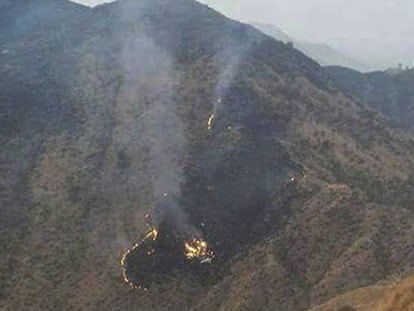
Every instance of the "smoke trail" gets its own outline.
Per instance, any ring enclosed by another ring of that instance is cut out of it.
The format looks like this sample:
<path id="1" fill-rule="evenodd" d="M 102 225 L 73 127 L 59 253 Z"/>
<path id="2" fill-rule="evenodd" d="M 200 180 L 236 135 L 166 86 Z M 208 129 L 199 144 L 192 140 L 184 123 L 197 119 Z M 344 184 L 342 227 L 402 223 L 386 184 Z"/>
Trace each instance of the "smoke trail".
<path id="1" fill-rule="evenodd" d="M 246 45 L 237 45 L 231 46 L 224 50 L 218 53 L 215 57 L 217 63 L 220 70 L 218 76 L 217 83 L 214 92 L 212 107 L 212 111 L 207 121 L 207 127 L 210 132 L 213 127 L 214 122 L 223 109 L 223 102 L 228 91 L 234 82 L 234 78 L 239 74 L 240 65 L 247 54 L 251 48 L 250 44 Z"/>
<path id="2" fill-rule="evenodd" d="M 166 51 L 159 47 L 152 38 L 151 31 L 142 27 L 138 29 L 133 29 L 129 35 L 122 39 L 122 55 L 121 59 L 124 78 L 122 91 L 126 104 L 125 110 L 133 110 L 137 107 L 140 112 L 138 116 L 130 117 L 131 126 L 135 127 L 133 132 L 141 137 L 146 150 L 150 169 L 154 209 L 153 213 L 154 219 L 157 223 L 166 222 L 173 226 L 175 230 L 186 230 L 187 224 L 186 218 L 178 201 L 181 194 L 181 187 L 183 180 L 183 167 L 186 157 L 186 145 L 183 124 L 178 112 L 176 91 L 180 78 L 173 66 L 173 61 Z M 130 15 L 132 11 L 136 19 L 136 10 L 131 2 L 125 2 L 122 12 L 124 21 L 131 21 Z M 125 122 L 125 115 L 122 121 Z M 133 107 L 128 107 L 131 103 Z"/>
<path id="3" fill-rule="evenodd" d="M 218 61 L 222 69 L 219 74 L 218 82 L 215 90 L 216 98 L 220 100 L 224 96 L 231 85 L 234 79 L 238 72 L 240 62 L 242 61 L 243 51 L 239 51 L 235 49 L 230 49 L 221 54 L 217 55 Z"/>

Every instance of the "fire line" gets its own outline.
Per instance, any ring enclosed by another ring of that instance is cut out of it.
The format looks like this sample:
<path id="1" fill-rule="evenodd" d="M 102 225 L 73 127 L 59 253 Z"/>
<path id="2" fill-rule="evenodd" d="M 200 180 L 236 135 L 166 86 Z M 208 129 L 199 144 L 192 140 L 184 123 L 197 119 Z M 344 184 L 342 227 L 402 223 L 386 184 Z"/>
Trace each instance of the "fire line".
<path id="1" fill-rule="evenodd" d="M 208 131 L 210 131 L 211 133 L 213 123 L 215 116 L 214 114 L 211 114 L 208 119 L 207 123 L 207 127 Z"/>
<path id="2" fill-rule="evenodd" d="M 197 262 L 200 264 L 210 263 L 214 258 L 214 252 L 208 248 L 207 242 L 202 239 L 196 238 L 188 241 L 183 241 L 183 252 L 182 254 L 185 259 L 192 262 Z M 138 282 L 132 281 L 128 275 L 128 257 L 132 252 L 137 251 L 138 248 L 149 240 L 156 241 L 159 233 L 157 229 L 151 228 L 141 241 L 133 245 L 132 248 L 126 250 L 123 255 L 120 262 L 122 269 L 123 279 L 125 283 L 129 285 L 133 289 L 139 289 L 148 290 L 148 288 L 143 285 L 138 285 L 139 281 Z M 156 246 L 152 246 L 151 248 L 145 251 L 145 256 L 148 256 L 150 258 L 155 255 L 158 250 L 156 250 Z M 145 285 L 149 287 L 149 284 Z"/>
<path id="3" fill-rule="evenodd" d="M 122 257 L 120 263 L 123 271 L 123 278 L 124 282 L 128 284 L 131 288 L 136 289 L 141 288 L 141 287 L 134 284 L 128 277 L 126 269 L 126 259 L 129 254 L 140 246 L 141 243 L 135 243 L 132 248 L 126 250 Z M 158 231 L 154 228 L 152 228 L 145 236 L 142 241 L 146 240 L 146 239 L 150 238 L 154 241 L 156 240 L 158 235 Z M 154 250 L 153 249 L 149 255 L 148 253 L 149 256 L 153 254 Z M 144 288 L 142 289 L 146 290 L 148 289 Z"/>

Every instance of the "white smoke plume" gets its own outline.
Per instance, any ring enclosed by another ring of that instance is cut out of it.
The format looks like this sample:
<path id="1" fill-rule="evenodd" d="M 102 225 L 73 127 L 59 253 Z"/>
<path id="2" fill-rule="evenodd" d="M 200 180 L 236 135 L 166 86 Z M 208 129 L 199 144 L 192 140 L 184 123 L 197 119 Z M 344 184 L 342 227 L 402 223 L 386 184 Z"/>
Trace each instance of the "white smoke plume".
<path id="1" fill-rule="evenodd" d="M 140 112 L 129 117 L 134 134 L 139 136 L 145 147 L 150 168 L 155 221 L 160 222 L 165 221 L 182 231 L 187 225 L 186 218 L 178 201 L 181 194 L 181 186 L 183 182 L 183 167 L 186 157 L 186 145 L 183 124 L 178 109 L 176 91 L 180 81 L 179 75 L 173 66 L 173 59 L 152 38 L 150 29 L 142 29 L 142 23 L 139 28 L 131 27 L 129 36 L 122 38 L 122 67 L 124 79 L 122 93 L 126 104 L 123 119 L 127 118 L 128 110 Z M 123 9 L 123 22 L 127 24 L 131 23 L 130 14 L 131 10 L 137 10 L 132 2 L 125 2 Z"/>
<path id="2" fill-rule="evenodd" d="M 220 68 L 214 93 L 212 107 L 212 111 L 208 121 L 208 127 L 210 131 L 213 126 L 214 121 L 219 117 L 222 110 L 225 98 L 230 88 L 234 82 L 235 77 L 239 74 L 240 66 L 244 59 L 247 55 L 251 48 L 251 44 L 247 44 L 244 46 L 230 46 L 224 50 L 220 52 L 215 56 L 215 60 L 218 65 L 218 68 Z"/>

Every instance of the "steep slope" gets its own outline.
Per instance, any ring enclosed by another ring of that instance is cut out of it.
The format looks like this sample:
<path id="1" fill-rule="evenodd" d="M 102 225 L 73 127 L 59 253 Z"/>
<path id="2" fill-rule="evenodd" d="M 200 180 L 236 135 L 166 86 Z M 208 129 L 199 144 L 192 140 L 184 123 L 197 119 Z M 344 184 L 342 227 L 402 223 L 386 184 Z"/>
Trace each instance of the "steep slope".
<path id="1" fill-rule="evenodd" d="M 0 104 L 1 113 L 0 118 L 0 142 L 21 129 L 26 125 L 34 126 L 33 122 L 42 122 L 45 115 L 39 116 L 47 111 L 48 117 L 52 119 L 55 117 L 54 113 L 59 109 L 52 98 L 63 98 L 61 93 L 70 79 L 71 68 L 74 64 L 72 49 L 76 42 L 75 36 L 80 37 L 72 33 L 74 25 L 78 24 L 88 10 L 87 8 L 68 1 L 21 1 L 2 2 L 0 22 L 0 54 L 1 68 L 0 83 L 1 87 Z"/>
<path id="2" fill-rule="evenodd" d="M 396 311 L 408 311 L 414 309 L 414 298 L 413 294 L 414 286 L 414 279 L 412 276 L 402 279 L 397 279 L 367 287 L 362 288 L 351 292 L 337 298 L 333 299 L 324 305 L 312 308 L 311 311 L 349 310 L 368 311 L 372 310 L 385 311 L 389 310 Z M 347 305 L 348 309 L 345 308 Z"/>
<path id="3" fill-rule="evenodd" d="M 386 116 L 396 125 L 413 129 L 414 119 L 414 70 L 406 70 L 398 72 L 375 72 L 363 74 L 359 72 L 345 68 L 339 67 L 326 67 L 329 73 L 339 86 L 352 96 L 368 105 L 374 109 L 380 111 Z"/>
<path id="4" fill-rule="evenodd" d="M 323 66 L 340 66 L 357 69 L 357 70 L 366 71 L 366 66 L 361 62 L 353 59 L 345 55 L 326 44 L 305 42 L 296 40 L 290 37 L 277 27 L 269 24 L 253 23 L 254 28 L 255 27 L 264 33 L 278 40 L 286 43 L 291 42 L 295 45 L 295 47 L 309 57 L 313 59 Z"/>
<path id="5" fill-rule="evenodd" d="M 296 50 L 261 33 L 250 26 L 231 21 L 203 5 L 189 0 L 125 0 L 87 10 L 73 22 L 64 23 L 68 31 L 61 32 L 52 27 L 38 34 L 35 41 L 30 36 L 4 46 L 13 49 L 13 54 L 4 54 L 0 63 L 2 96 L 0 103 L 7 113 L 0 126 L 2 136 L 0 154 L 0 246 L 6 254 L 0 258 L 0 307 L 6 309 L 109 310 L 256 310 L 305 310 L 338 294 L 373 284 L 398 271 L 411 269 L 414 257 L 412 220 L 414 149 L 413 136 L 389 126 L 381 116 L 366 109 L 338 91 L 322 67 Z M 207 241 L 220 251 L 205 276 L 204 271 L 176 273 L 156 284 L 148 292 L 132 291 L 124 282 L 119 264 L 123 252 L 137 241 L 147 229 L 145 215 L 150 209 L 168 205 L 163 211 L 179 226 L 191 224 L 204 233 Z M 163 198 L 177 196 L 179 204 Z"/>

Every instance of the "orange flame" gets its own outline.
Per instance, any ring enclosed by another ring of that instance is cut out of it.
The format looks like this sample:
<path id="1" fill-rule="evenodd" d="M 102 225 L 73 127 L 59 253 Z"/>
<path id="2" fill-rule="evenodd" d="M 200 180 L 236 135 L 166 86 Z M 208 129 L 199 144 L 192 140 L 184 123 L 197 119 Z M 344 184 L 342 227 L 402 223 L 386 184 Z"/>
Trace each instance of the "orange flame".
<path id="1" fill-rule="evenodd" d="M 212 127 L 215 116 L 214 114 L 211 114 L 208 119 L 207 123 L 207 127 L 208 131 L 211 131 L 212 129 Z"/>
<path id="2" fill-rule="evenodd" d="M 190 241 L 185 243 L 184 244 L 184 249 L 186 258 L 190 260 L 192 259 L 196 259 L 197 258 L 202 260 L 207 259 L 211 260 L 214 256 L 213 252 L 208 249 L 207 241 L 206 243 L 204 240 L 198 239 L 194 239 Z"/>
<path id="3" fill-rule="evenodd" d="M 132 248 L 126 250 L 123 255 L 120 262 L 123 271 L 123 278 L 124 282 L 128 284 L 131 288 L 136 289 L 141 288 L 141 287 L 134 284 L 129 279 L 127 275 L 126 268 L 126 259 L 128 255 L 138 247 L 142 243 L 135 243 Z M 156 240 L 158 235 L 158 231 L 154 228 L 152 228 L 145 236 L 143 240 L 150 238 L 154 241 Z M 149 256 L 153 255 L 154 251 L 155 250 L 152 250 L 146 254 Z M 144 288 L 142 289 L 146 290 L 148 289 Z"/>

